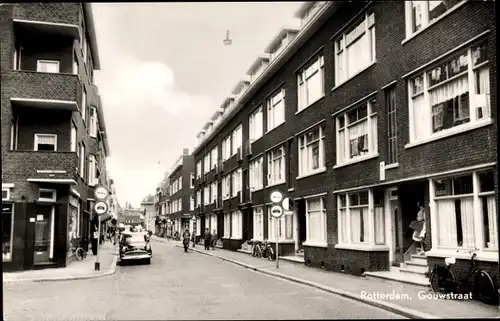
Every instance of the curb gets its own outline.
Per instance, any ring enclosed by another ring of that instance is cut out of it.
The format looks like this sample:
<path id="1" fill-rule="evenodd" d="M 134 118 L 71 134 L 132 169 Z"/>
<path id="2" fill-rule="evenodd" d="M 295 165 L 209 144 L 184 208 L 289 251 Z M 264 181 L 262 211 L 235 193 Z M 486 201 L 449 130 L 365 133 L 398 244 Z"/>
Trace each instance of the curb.
<path id="1" fill-rule="evenodd" d="M 69 277 L 64 277 L 42 278 L 31 278 L 21 279 L 7 280 L 3 280 L 3 284 L 8 284 L 24 282 L 42 283 L 47 282 L 68 281 L 73 280 L 77 280 L 94 279 L 113 275 L 116 273 L 116 269 L 118 257 L 117 252 L 115 254 L 109 271 L 103 272 L 93 275 L 85 275 Z"/>
<path id="2" fill-rule="evenodd" d="M 441 319 L 441 318 L 433 315 L 400 306 L 392 303 L 365 298 L 361 298 L 359 295 L 346 291 L 326 286 L 310 281 L 294 277 L 278 272 L 269 271 L 235 260 L 222 257 L 215 254 L 208 253 L 195 249 L 189 248 L 189 250 L 202 254 L 218 258 L 222 260 L 268 275 L 287 280 L 296 283 L 312 287 L 334 294 L 379 308 L 406 317 L 413 319 Z M 175 245 L 178 247 L 183 247 L 179 245 Z"/>

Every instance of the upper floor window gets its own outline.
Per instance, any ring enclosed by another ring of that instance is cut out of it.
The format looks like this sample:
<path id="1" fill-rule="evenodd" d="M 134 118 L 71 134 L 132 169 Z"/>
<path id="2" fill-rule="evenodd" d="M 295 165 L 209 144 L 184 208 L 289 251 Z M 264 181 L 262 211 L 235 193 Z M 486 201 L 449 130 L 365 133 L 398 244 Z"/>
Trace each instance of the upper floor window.
<path id="1" fill-rule="evenodd" d="M 198 190 L 196 193 L 196 205 L 198 208 L 201 204 L 201 190 Z"/>
<path id="2" fill-rule="evenodd" d="M 224 161 L 229 159 L 231 156 L 231 136 L 229 135 L 223 139 L 222 144 L 222 158 Z"/>
<path id="3" fill-rule="evenodd" d="M 89 168 L 88 173 L 88 183 L 91 187 L 92 186 L 96 185 L 97 181 L 96 177 L 97 175 L 97 170 L 96 166 L 97 164 L 96 159 L 94 155 L 89 155 L 88 168 Z"/>
<path id="4" fill-rule="evenodd" d="M 216 145 L 211 151 L 210 153 L 211 157 L 211 169 L 216 168 L 218 159 L 218 149 Z"/>
<path id="5" fill-rule="evenodd" d="M 274 149 L 267 153 L 268 165 L 268 176 L 267 185 L 274 185 L 282 183 L 285 183 L 285 153 L 284 148 L 285 147 L 281 146 Z"/>
<path id="6" fill-rule="evenodd" d="M 257 159 L 251 162 L 249 166 L 250 186 L 250 190 L 253 191 L 258 190 L 263 188 L 263 158 L 262 156 Z"/>
<path id="7" fill-rule="evenodd" d="M 267 101 L 267 132 L 275 128 L 285 122 L 285 90 L 281 89 L 270 98 Z"/>
<path id="8" fill-rule="evenodd" d="M 211 196 L 210 191 L 210 186 L 205 186 L 204 188 L 203 195 L 204 201 L 204 205 L 206 205 L 210 204 L 210 200 Z"/>
<path id="9" fill-rule="evenodd" d="M 193 211 L 195 207 L 195 201 L 194 196 L 191 195 L 190 198 L 190 211 Z"/>
<path id="10" fill-rule="evenodd" d="M 97 137 L 97 111 L 96 107 L 92 106 L 90 108 L 90 113 L 89 118 L 90 122 L 89 127 L 90 125 L 90 136 L 95 137 L 93 138 Z"/>
<path id="11" fill-rule="evenodd" d="M 84 123 L 86 124 L 86 116 L 87 102 L 86 97 L 87 99 L 87 93 L 85 87 L 86 86 L 83 86 L 82 95 L 82 99 L 81 112 Z"/>
<path id="12" fill-rule="evenodd" d="M 82 143 L 80 146 L 80 175 L 82 179 L 84 178 L 85 164 L 85 160 L 86 156 L 85 151 L 85 145 Z"/>
<path id="13" fill-rule="evenodd" d="M 233 155 L 237 153 L 239 148 L 242 146 L 242 139 L 243 141 L 242 132 L 242 125 L 240 124 L 237 128 L 233 130 L 232 135 L 232 153 Z"/>
<path id="14" fill-rule="evenodd" d="M 35 134 L 34 149 L 36 151 L 57 151 L 57 135 L 53 134 Z"/>
<path id="15" fill-rule="evenodd" d="M 190 173 L 190 188 L 194 188 L 194 174 L 192 173 Z"/>
<path id="16" fill-rule="evenodd" d="M 298 111 L 302 110 L 315 102 L 324 96 L 324 57 L 321 55 L 313 59 L 308 66 L 299 72 L 297 76 L 298 86 Z"/>
<path id="17" fill-rule="evenodd" d="M 211 186 L 212 198 L 212 203 L 213 203 L 217 202 L 218 194 L 218 184 L 216 180 L 215 182 L 213 182 Z"/>
<path id="18" fill-rule="evenodd" d="M 385 90 L 385 104 L 387 116 L 386 115 L 387 123 L 387 164 L 394 164 L 398 162 L 397 137 L 397 127 L 396 104 L 396 90 L 395 86 L 391 86 Z"/>
<path id="19" fill-rule="evenodd" d="M 75 125 L 72 121 L 71 123 L 71 127 L 70 140 L 71 147 L 70 148 L 71 152 L 76 152 L 77 146 L 77 130 Z"/>
<path id="20" fill-rule="evenodd" d="M 263 112 L 262 107 L 258 107 L 249 117 L 249 136 L 250 140 L 254 141 L 262 137 L 263 133 Z"/>
<path id="21" fill-rule="evenodd" d="M 424 1 L 420 0 L 418 1 L 406 1 L 405 5 L 406 25 L 406 31 L 407 37 L 418 31 L 423 29 L 458 4 L 465 0 L 442 0 Z"/>
<path id="22" fill-rule="evenodd" d="M 208 173 L 210 170 L 211 155 L 210 152 L 208 153 L 204 156 L 204 169 L 203 171 L 204 173 Z"/>
<path id="23" fill-rule="evenodd" d="M 230 197 L 231 185 L 231 175 L 229 174 L 222 178 L 222 197 L 224 200 L 229 198 Z"/>
<path id="24" fill-rule="evenodd" d="M 199 178 L 201 177 L 202 167 L 201 160 L 197 162 L 196 165 L 196 177 Z"/>
<path id="25" fill-rule="evenodd" d="M 234 197 L 238 196 L 238 193 L 240 193 L 242 188 L 242 172 L 241 168 L 238 169 L 232 172 L 231 176 L 232 180 L 232 183 L 231 196 Z"/>
<path id="26" fill-rule="evenodd" d="M 38 60 L 37 63 L 37 72 L 54 73 L 59 73 L 60 69 L 60 65 L 59 61 L 51 60 Z"/>
<path id="27" fill-rule="evenodd" d="M 337 117 L 337 164 L 339 165 L 363 156 L 368 157 L 377 154 L 377 131 L 376 100 L 373 98 L 369 100 L 361 103 Z"/>
<path id="28" fill-rule="evenodd" d="M 370 11 L 363 15 L 361 19 L 359 20 L 343 34 L 338 37 L 335 42 L 335 83 L 338 85 L 354 76 L 362 70 L 367 67 L 375 61 L 375 22 L 374 13 Z"/>
<path id="29" fill-rule="evenodd" d="M 311 130 L 300 136 L 298 141 L 299 149 L 299 176 L 307 175 L 316 172 L 321 171 L 325 169 L 324 144 L 324 130 L 323 126 L 319 126 Z"/>
<path id="30" fill-rule="evenodd" d="M 430 68 L 415 76 L 409 80 L 410 103 L 410 142 L 414 142 L 432 138 L 448 132 L 460 131 L 479 122 L 490 119 L 490 71 L 486 43 L 484 42 L 472 46 L 436 63 Z"/>

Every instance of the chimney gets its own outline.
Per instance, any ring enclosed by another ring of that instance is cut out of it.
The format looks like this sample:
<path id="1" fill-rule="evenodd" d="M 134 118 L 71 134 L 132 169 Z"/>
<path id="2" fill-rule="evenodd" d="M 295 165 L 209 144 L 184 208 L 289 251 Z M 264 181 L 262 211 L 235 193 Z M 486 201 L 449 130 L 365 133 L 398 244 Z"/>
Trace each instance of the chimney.
<path id="1" fill-rule="evenodd" d="M 184 150 L 183 148 L 183 155 L 189 155 L 189 149 L 185 148 Z"/>

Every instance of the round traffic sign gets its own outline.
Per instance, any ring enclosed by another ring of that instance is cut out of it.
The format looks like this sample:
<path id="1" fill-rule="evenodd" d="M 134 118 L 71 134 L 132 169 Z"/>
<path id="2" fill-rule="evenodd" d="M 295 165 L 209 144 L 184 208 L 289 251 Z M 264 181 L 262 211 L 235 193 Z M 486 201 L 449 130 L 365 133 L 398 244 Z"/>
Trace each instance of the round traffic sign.
<path id="1" fill-rule="evenodd" d="M 280 203 L 283 198 L 283 197 L 282 193 L 278 191 L 275 191 L 271 193 L 271 201 L 275 203 Z"/>
<path id="2" fill-rule="evenodd" d="M 290 199 L 291 198 L 288 197 L 284 198 L 282 202 L 282 206 L 284 211 L 290 211 Z"/>
<path id="3" fill-rule="evenodd" d="M 108 206 L 106 202 L 104 202 L 100 201 L 102 202 L 97 202 L 94 207 L 96 214 L 101 215 L 107 212 L 108 210 Z"/>
<path id="4" fill-rule="evenodd" d="M 108 195 L 108 191 L 105 187 L 101 186 L 100 186 L 96 188 L 94 194 L 97 199 L 101 200 L 106 199 L 106 198 Z"/>
<path id="5" fill-rule="evenodd" d="M 271 209 L 271 215 L 276 218 L 277 218 L 281 217 L 283 213 L 283 209 L 278 205 L 274 205 Z"/>

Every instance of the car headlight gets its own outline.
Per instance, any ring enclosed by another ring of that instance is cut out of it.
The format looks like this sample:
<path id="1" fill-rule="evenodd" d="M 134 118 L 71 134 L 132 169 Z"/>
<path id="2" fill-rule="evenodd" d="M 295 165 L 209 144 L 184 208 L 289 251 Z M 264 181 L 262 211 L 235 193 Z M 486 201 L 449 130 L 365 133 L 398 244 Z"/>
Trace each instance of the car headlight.
<path id="1" fill-rule="evenodd" d="M 145 247 L 146 252 L 147 251 L 150 251 L 151 249 L 151 247 L 149 243 L 147 243 Z"/>
<path id="2" fill-rule="evenodd" d="M 122 248 L 122 252 L 125 252 L 127 248 L 128 247 L 124 246 Z"/>

